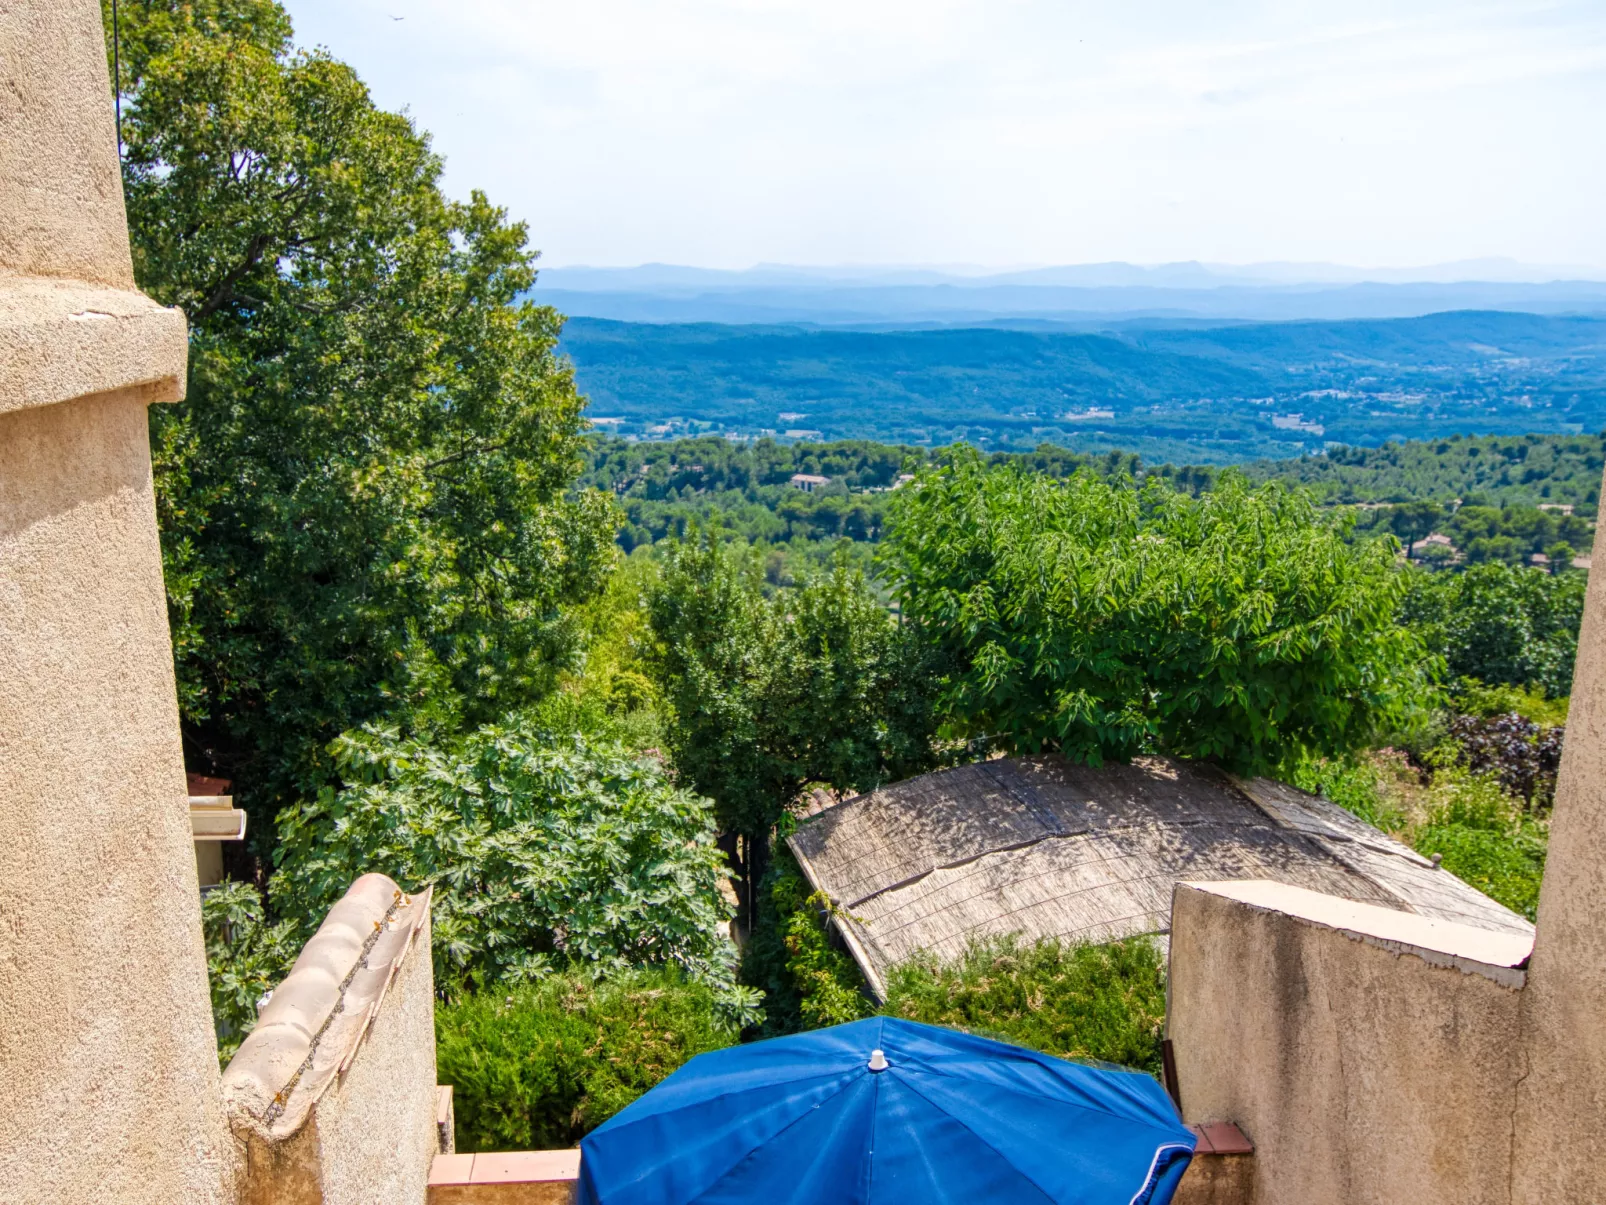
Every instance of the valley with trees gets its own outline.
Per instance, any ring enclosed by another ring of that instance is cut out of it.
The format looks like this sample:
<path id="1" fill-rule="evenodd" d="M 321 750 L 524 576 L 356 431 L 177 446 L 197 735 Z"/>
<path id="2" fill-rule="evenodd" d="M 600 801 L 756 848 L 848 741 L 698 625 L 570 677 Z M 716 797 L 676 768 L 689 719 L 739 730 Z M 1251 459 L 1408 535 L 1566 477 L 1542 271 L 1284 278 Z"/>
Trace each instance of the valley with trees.
<path id="1" fill-rule="evenodd" d="M 190 317 L 188 398 L 151 409 L 151 441 L 185 753 L 190 771 L 229 780 L 252 834 L 203 903 L 215 1022 L 225 1060 L 326 910 L 358 873 L 382 870 L 409 891 L 433 885 L 440 1082 L 455 1084 L 459 1150 L 568 1146 L 702 1050 L 884 1012 L 978 1030 L 1047 1051 L 1158 1070 L 1166 969 L 1154 944 L 981 943 L 958 964 L 901 964 L 877 1005 L 783 843 L 813 791 L 838 797 L 993 754 L 1051 750 L 1091 765 L 1154 753 L 1197 759 L 1321 792 L 1522 914 L 1534 914 L 1606 448 L 1600 319 L 1493 315 L 1346 324 L 1082 333 L 993 330 L 884 333 L 658 327 L 644 335 L 543 307 L 529 231 L 483 194 L 450 200 L 428 138 L 326 51 L 301 51 L 276 0 L 148 0 L 120 11 L 125 186 L 139 287 Z M 743 373 L 829 376 L 834 409 L 795 417 L 830 438 L 723 438 L 780 422 L 777 399 Z M 624 427 L 695 412 L 710 434 L 677 440 L 626 439 Z M 1089 439 L 1056 408 L 1110 409 Z M 1271 423 L 1290 408 L 1323 433 Z"/>

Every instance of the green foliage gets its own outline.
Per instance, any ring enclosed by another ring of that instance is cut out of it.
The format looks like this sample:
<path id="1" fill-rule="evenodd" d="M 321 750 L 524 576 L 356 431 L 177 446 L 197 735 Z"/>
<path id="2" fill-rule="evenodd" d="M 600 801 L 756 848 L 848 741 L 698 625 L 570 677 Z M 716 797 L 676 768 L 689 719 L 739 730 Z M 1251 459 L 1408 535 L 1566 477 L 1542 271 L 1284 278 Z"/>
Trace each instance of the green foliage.
<path id="1" fill-rule="evenodd" d="M 961 736 L 993 736 L 1014 750 L 1058 749 L 1072 758 L 1093 762 L 1157 751 L 1249 768 L 1270 766 L 1302 750 L 1329 755 L 1358 747 L 1429 700 L 1432 660 L 1417 635 L 1395 621 L 1403 586 L 1386 543 L 1348 544 L 1341 526 L 1318 513 L 1305 495 L 1272 485 L 1254 488 L 1232 473 L 1195 499 L 1155 479 L 1140 487 L 1078 475 L 1063 484 L 1009 467 L 988 469 L 977 456 L 961 454 L 898 494 L 885 547 L 886 564 L 904 614 L 953 668 L 944 685 L 940 708 Z"/>
<path id="2" fill-rule="evenodd" d="M 764 1036 L 768 1037 L 850 1021 L 868 1015 L 871 1009 L 860 973 L 850 955 L 832 943 L 826 926 L 831 907 L 823 893 L 813 893 L 790 853 L 779 843 L 761 886 L 757 917 L 742 959 L 743 979 L 765 992 Z"/>
<path id="3" fill-rule="evenodd" d="M 1105 1061 L 1158 1074 L 1166 1004 L 1163 958 L 1153 940 L 1141 937 L 1103 945 L 1066 945 L 1047 939 L 1029 945 L 1014 937 L 973 945 L 955 965 L 943 965 L 922 957 L 895 967 L 889 975 L 886 1013 L 905 1019 L 963 1029 L 1061 1057 Z"/>
<path id="4" fill-rule="evenodd" d="M 798 987 L 800 1020 L 804 1029 L 820 1028 L 859 1019 L 869 1013 L 868 1003 L 862 992 L 862 980 L 850 956 L 830 944 L 824 917 L 835 912 L 825 892 L 815 892 L 804 899 L 804 906 L 793 911 L 786 925 L 784 940 L 788 953 L 787 970 Z"/>
<path id="5" fill-rule="evenodd" d="M 1423 823 L 1412 833 L 1412 844 L 1421 854 L 1441 854 L 1443 867 L 1499 902 L 1532 920 L 1536 919 L 1540 885 L 1547 851 L 1547 829 L 1501 789 L 1493 774 L 1474 774 L 1454 763 L 1440 766 L 1434 773 L 1436 802 Z"/>
<path id="6" fill-rule="evenodd" d="M 1533 723 L 1548 727 L 1566 725 L 1570 697 L 1550 698 L 1541 693 L 1508 684 L 1487 685 L 1473 678 L 1461 678 L 1450 688 L 1451 699 L 1456 710 L 1462 714 L 1488 718 L 1513 713 Z"/>
<path id="7" fill-rule="evenodd" d="M 487 726 L 449 750 L 371 730 L 341 739 L 337 750 L 348 784 L 281 813 L 279 863 L 270 888 L 276 910 L 310 930 L 360 873 L 383 871 L 411 892 L 435 884 L 434 929 L 437 985 L 447 991 L 538 978 L 567 963 L 579 963 L 599 971 L 667 963 L 749 1004 L 753 996 L 732 986 L 734 953 L 724 928 L 729 912 L 717 889 L 724 870 L 707 801 L 671 784 L 656 764 L 578 737 L 558 748 L 543 733 Z"/>
<path id="8" fill-rule="evenodd" d="M 462 1152 L 567 1148 L 696 1055 L 734 1043 L 744 1018 L 727 1013 L 710 987 L 662 969 L 621 974 L 598 981 L 583 973 L 556 974 L 539 983 L 472 995 L 436 1009 L 438 1078 L 454 1086 L 457 1149 Z"/>
<path id="9" fill-rule="evenodd" d="M 1459 575 L 1411 574 L 1400 612 L 1403 621 L 1418 630 L 1428 646 L 1443 653 L 1450 674 L 1492 684 L 1533 685 L 1552 698 L 1569 695 L 1587 580 L 1583 574 L 1551 575 L 1542 570 L 1491 563 L 1476 566 Z"/>
<path id="10" fill-rule="evenodd" d="M 1494 506 L 1475 503 L 1445 506 L 1425 500 L 1361 511 L 1357 518 L 1357 532 L 1391 531 L 1407 542 L 1421 540 L 1435 530 L 1450 539 L 1456 553 L 1443 548 L 1439 556 L 1455 555 L 1471 564 L 1498 561 L 1514 565 L 1526 565 L 1534 555 L 1544 555 L 1553 562 L 1546 567 L 1554 574 L 1570 570 L 1575 547 L 1590 547 L 1593 533 L 1592 525 L 1582 517 L 1525 505 Z M 1430 545 L 1411 547 L 1412 556 L 1422 559 Z"/>
<path id="11" fill-rule="evenodd" d="M 1315 758 L 1306 756 L 1289 763 L 1282 769 L 1285 780 L 1302 790 L 1319 795 L 1344 808 L 1362 820 L 1385 832 L 1398 832 L 1407 822 L 1406 816 L 1385 794 L 1380 785 L 1377 767 L 1365 759 L 1353 757 L 1335 759 Z"/>
<path id="12" fill-rule="evenodd" d="M 646 606 L 646 595 L 658 578 L 658 566 L 645 553 L 624 559 L 611 575 L 602 594 L 570 612 L 581 634 L 580 653 L 573 668 L 561 677 L 558 690 L 528 711 L 531 724 L 542 730 L 557 733 L 580 733 L 605 742 L 615 742 L 640 753 L 655 757 L 666 741 L 664 703 L 647 667 L 652 641 Z"/>
<path id="13" fill-rule="evenodd" d="M 300 951 L 305 935 L 292 921 L 268 922 L 260 893 L 250 884 L 227 881 L 202 894 L 202 920 L 213 1014 L 221 1064 L 226 1066 L 257 1021 L 257 1003 L 277 986 L 288 973 Z"/>
<path id="14" fill-rule="evenodd" d="M 1407 763 L 1397 751 L 1387 750 L 1340 762 L 1309 760 L 1295 766 L 1289 780 L 1303 789 L 1320 793 L 1426 855 L 1440 854 L 1444 868 L 1516 912 L 1534 920 L 1548 839 L 1546 824 L 1503 788 L 1498 773 L 1472 771 L 1457 746 L 1448 742 L 1423 754 L 1421 767 Z"/>
<path id="15" fill-rule="evenodd" d="M 1325 500 L 1344 503 L 1424 500 L 1447 504 L 1460 500 L 1487 505 L 1570 504 L 1591 516 L 1597 503 L 1606 456 L 1606 435 L 1521 434 L 1477 436 L 1453 435 L 1445 439 L 1393 440 L 1374 446 L 1329 447 L 1324 455 L 1255 463 L 1245 468 L 1256 480 L 1277 479 L 1304 484 Z"/>
<path id="16" fill-rule="evenodd" d="M 407 118 L 378 110 L 352 69 L 321 52 L 292 53 L 286 12 L 269 0 L 155 0 L 123 7 L 125 186 L 137 279 L 159 301 L 184 307 L 192 326 L 188 400 L 151 411 L 154 466 L 185 737 L 192 765 L 228 776 L 265 836 L 275 809 L 334 780 L 327 744 L 340 733 L 380 719 L 417 731 L 470 729 L 542 696 L 574 655 L 575 631 L 563 608 L 596 593 L 612 561 L 615 511 L 605 496 L 568 490 L 582 463 L 582 402 L 556 349 L 560 316 L 519 300 L 536 279 L 525 231 L 477 193 L 459 204 L 440 192 L 440 162 Z"/>
<path id="17" fill-rule="evenodd" d="M 861 574 L 840 560 L 829 573 L 812 575 L 799 587 L 767 596 L 754 559 L 700 532 L 693 540 L 669 547 L 662 576 L 648 596 L 654 638 L 653 674 L 672 715 L 668 744 L 678 773 L 717 802 L 721 827 L 767 845 L 769 831 L 804 784 L 815 780 L 858 791 L 923 770 L 932 763 L 929 664 L 925 652 L 879 603 Z"/>

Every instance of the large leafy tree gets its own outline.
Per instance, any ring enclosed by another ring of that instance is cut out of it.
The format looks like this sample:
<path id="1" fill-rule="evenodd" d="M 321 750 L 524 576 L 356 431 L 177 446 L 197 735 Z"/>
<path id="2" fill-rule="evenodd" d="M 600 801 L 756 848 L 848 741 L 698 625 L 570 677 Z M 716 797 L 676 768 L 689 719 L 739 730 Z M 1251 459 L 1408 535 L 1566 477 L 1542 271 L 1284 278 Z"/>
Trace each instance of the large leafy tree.
<path id="1" fill-rule="evenodd" d="M 713 798 L 723 832 L 742 838 L 741 849 L 730 848 L 751 894 L 766 866 L 770 831 L 806 784 L 816 782 L 859 791 L 929 768 L 933 759 L 932 662 L 928 650 L 891 616 L 859 573 L 842 560 L 796 587 L 766 594 L 760 563 L 747 551 L 702 532 L 668 548 L 662 575 L 648 599 L 654 642 L 650 665 L 670 713 L 669 745 L 677 771 L 700 792 Z"/>
<path id="2" fill-rule="evenodd" d="M 988 468 L 975 453 L 961 453 L 898 494 L 889 523 L 887 566 L 906 617 L 943 653 L 951 667 L 942 692 L 942 711 L 958 735 L 989 736 L 1012 750 L 1054 749 L 1092 763 L 1155 751 L 1211 759 L 1240 770 L 1268 767 L 1301 750 L 1332 755 L 1353 748 L 1415 707 L 1430 690 L 1431 660 L 1417 635 L 1394 621 L 1403 586 L 1390 542 L 1347 543 L 1341 525 L 1320 515 L 1305 495 L 1273 484 L 1255 489 L 1237 474 L 1224 474 L 1213 490 L 1193 498 L 1154 478 L 1142 486 L 1081 474 L 1064 483 L 1009 467 Z"/>
<path id="3" fill-rule="evenodd" d="M 331 781 L 330 739 L 378 716 L 411 729 L 468 729 L 542 694 L 574 644 L 565 608 L 597 590 L 613 557 L 614 508 L 599 494 L 569 488 L 582 464 L 582 401 L 555 347 L 562 319 L 520 299 L 536 278 L 525 230 L 479 194 L 455 203 L 439 189 L 440 161 L 406 118 L 378 110 L 352 69 L 321 52 L 294 52 L 289 19 L 276 0 L 133 0 L 120 6 L 126 192 L 138 281 L 156 299 L 185 308 L 192 328 L 188 400 L 152 411 L 155 469 L 186 746 L 191 765 L 230 776 L 259 818 Z"/>

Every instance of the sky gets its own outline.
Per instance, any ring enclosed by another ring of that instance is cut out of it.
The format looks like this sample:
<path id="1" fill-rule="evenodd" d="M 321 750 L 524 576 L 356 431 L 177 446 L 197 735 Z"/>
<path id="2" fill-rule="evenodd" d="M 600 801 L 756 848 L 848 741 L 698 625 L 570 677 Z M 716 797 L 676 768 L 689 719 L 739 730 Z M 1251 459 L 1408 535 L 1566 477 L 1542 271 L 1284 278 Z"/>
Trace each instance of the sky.
<path id="1" fill-rule="evenodd" d="M 672 263 L 735 269 L 762 263 L 972 265 L 1000 268 L 1126 260 L 1135 263 L 1305 261 L 1400 267 L 1500 255 L 1535 264 L 1606 266 L 1606 0 L 1518 3 L 1430 0 L 561 0 L 287 0 L 301 45 L 321 45 L 356 67 L 384 108 L 408 110 L 446 159 L 448 192 L 481 189 L 527 224 L 548 266 Z"/>

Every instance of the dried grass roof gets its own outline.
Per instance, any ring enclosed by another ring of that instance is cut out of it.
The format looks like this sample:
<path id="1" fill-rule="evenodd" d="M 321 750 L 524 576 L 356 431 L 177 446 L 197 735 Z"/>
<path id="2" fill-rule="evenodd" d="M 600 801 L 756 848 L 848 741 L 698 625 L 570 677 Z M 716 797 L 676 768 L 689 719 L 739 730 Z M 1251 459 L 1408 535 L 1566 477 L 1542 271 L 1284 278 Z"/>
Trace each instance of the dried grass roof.
<path id="1" fill-rule="evenodd" d="M 849 914 L 838 925 L 875 992 L 883 996 L 887 968 L 923 950 L 945 960 L 958 957 L 973 940 L 1009 934 L 1094 942 L 1168 931 L 1172 888 L 1180 880 L 1268 879 L 1341 897 L 1504 932 L 1532 934 L 1530 923 L 1413 851 L 1328 801 L 1266 778 L 1239 780 L 1204 764 L 1153 758 L 1095 768 L 1048 756 L 990 760 L 921 776 L 837 804 L 801 824 L 788 841 L 809 881 Z"/>

